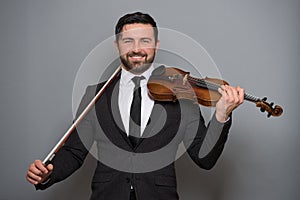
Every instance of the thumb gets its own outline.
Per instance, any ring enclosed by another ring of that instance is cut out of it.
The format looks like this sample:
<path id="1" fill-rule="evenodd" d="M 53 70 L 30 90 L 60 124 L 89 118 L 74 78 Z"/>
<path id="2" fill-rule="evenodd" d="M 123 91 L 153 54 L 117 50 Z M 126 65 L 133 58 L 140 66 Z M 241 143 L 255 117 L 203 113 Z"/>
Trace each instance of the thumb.
<path id="1" fill-rule="evenodd" d="M 47 167 L 48 170 L 51 171 L 53 170 L 53 165 L 52 164 L 48 164 Z"/>

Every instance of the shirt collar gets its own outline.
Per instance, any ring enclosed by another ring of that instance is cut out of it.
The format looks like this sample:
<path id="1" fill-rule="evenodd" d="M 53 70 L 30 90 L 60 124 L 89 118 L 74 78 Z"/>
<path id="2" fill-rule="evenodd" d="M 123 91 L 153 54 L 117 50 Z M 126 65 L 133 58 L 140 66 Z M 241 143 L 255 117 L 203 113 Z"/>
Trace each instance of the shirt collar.
<path id="1" fill-rule="evenodd" d="M 125 71 L 122 67 L 120 82 L 120 84 L 125 85 L 132 84 L 132 81 L 131 81 L 133 77 L 134 77 L 138 75 L 133 74 L 130 72 L 126 70 Z M 147 70 L 140 75 L 137 76 L 144 76 L 146 81 L 143 83 L 143 81 L 140 83 L 143 84 L 148 82 L 149 77 L 150 77 L 152 72 L 154 69 L 153 65 L 151 65 Z"/>

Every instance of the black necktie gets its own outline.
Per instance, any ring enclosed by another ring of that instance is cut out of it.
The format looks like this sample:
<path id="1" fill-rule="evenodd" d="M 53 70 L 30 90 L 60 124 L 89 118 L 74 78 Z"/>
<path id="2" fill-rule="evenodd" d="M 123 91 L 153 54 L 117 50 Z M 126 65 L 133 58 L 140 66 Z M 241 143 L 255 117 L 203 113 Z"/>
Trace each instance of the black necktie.
<path id="1" fill-rule="evenodd" d="M 129 128 L 129 138 L 134 148 L 136 146 L 140 138 L 141 130 L 141 92 L 140 81 L 145 78 L 144 77 L 140 77 L 136 76 L 137 77 L 132 78 L 132 82 L 133 81 L 135 85 L 133 94 L 133 98 L 130 111 Z"/>

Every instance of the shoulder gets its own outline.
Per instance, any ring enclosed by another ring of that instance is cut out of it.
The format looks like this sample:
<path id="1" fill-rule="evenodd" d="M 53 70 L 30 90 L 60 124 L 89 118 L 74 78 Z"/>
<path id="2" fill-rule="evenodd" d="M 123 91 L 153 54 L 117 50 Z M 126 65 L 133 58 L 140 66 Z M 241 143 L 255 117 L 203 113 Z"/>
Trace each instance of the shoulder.
<path id="1" fill-rule="evenodd" d="M 87 86 L 83 95 L 81 99 L 80 105 L 79 106 L 79 110 L 81 110 L 89 104 L 97 94 L 101 88 L 104 84 L 105 83 L 98 83 L 100 84 L 89 85 Z"/>
<path id="2" fill-rule="evenodd" d="M 84 96 L 87 96 L 92 97 L 96 95 L 98 93 L 105 83 L 106 82 L 101 82 L 101 83 L 90 85 L 89 85 L 86 87 Z"/>

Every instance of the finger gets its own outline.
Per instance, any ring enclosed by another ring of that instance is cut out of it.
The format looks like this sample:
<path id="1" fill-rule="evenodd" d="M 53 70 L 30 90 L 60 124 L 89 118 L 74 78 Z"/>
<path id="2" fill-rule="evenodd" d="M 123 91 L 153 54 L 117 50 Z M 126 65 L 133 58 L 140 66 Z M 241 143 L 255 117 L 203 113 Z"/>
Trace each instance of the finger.
<path id="1" fill-rule="evenodd" d="M 38 169 L 34 163 L 32 163 L 29 168 L 28 172 L 32 172 L 30 173 L 34 174 L 38 176 L 40 176 L 44 173 L 39 169 Z"/>
<path id="2" fill-rule="evenodd" d="M 239 102 L 239 95 L 237 89 L 233 87 L 230 87 L 232 101 L 234 104 L 238 104 Z"/>
<path id="3" fill-rule="evenodd" d="M 26 178 L 29 183 L 36 185 L 39 183 L 37 180 L 33 179 L 29 176 L 26 177 Z"/>
<path id="4" fill-rule="evenodd" d="M 47 167 L 47 168 L 50 173 L 53 169 L 53 165 L 52 164 L 48 164 Z"/>
<path id="5" fill-rule="evenodd" d="M 226 94 L 226 89 L 225 85 L 221 85 L 218 89 L 218 91 L 222 96 Z"/>
<path id="6" fill-rule="evenodd" d="M 223 86 L 225 87 L 224 91 L 225 91 L 227 101 L 232 102 L 234 99 L 234 92 L 232 87 L 228 85 Z"/>
<path id="7" fill-rule="evenodd" d="M 232 96 L 233 94 L 232 98 L 235 99 L 232 101 L 236 104 L 240 104 L 243 103 L 244 97 L 244 89 L 243 89 L 238 86 L 236 87 L 231 87 L 230 89 Z"/>
<path id="8" fill-rule="evenodd" d="M 27 174 L 27 180 L 31 182 L 31 183 L 36 182 L 33 184 L 39 183 L 42 179 L 42 177 L 41 176 L 34 173 L 30 171 L 28 171 Z"/>
<path id="9" fill-rule="evenodd" d="M 219 91 L 224 98 L 225 98 L 226 102 L 234 103 L 236 103 L 234 104 L 239 103 L 239 95 L 237 89 L 231 86 L 227 85 L 222 85 L 220 89 L 219 87 Z"/>
<path id="10" fill-rule="evenodd" d="M 237 86 L 237 89 L 239 97 L 239 103 L 242 104 L 244 100 L 244 97 L 245 93 L 244 89 L 239 86 Z"/>
<path id="11" fill-rule="evenodd" d="M 223 99 L 224 104 L 225 102 L 229 102 L 230 101 L 230 97 L 231 93 L 229 90 L 227 85 L 222 85 L 218 90 L 222 97 L 220 98 Z"/>
<path id="12" fill-rule="evenodd" d="M 41 171 L 42 173 L 47 174 L 48 172 L 48 170 L 42 162 L 41 160 L 35 160 L 34 163 L 35 167 Z"/>

